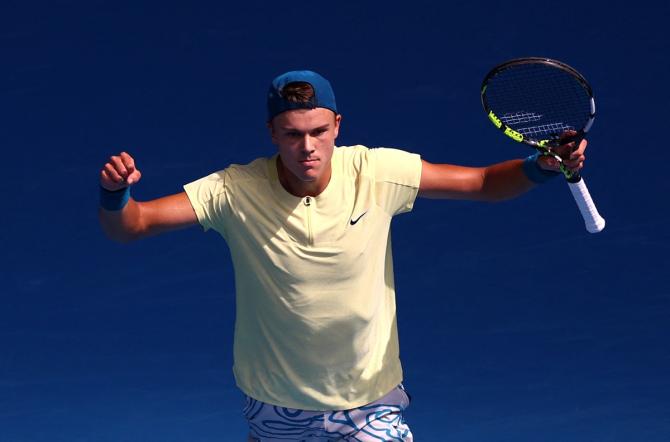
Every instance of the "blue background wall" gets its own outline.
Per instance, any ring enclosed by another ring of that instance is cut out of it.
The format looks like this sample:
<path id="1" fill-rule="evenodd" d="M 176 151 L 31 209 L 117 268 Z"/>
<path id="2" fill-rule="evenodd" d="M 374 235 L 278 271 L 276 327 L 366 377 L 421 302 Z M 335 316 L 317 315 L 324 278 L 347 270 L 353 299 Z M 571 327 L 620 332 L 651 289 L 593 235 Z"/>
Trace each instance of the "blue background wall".
<path id="1" fill-rule="evenodd" d="M 99 1 L 4 1 L 0 7 L 0 136 L 3 194 L 0 237 L 0 441 L 243 441 L 246 430 L 240 411 L 242 400 L 231 374 L 234 288 L 228 250 L 218 235 L 191 229 L 123 246 L 104 239 L 96 217 L 98 170 L 109 155 L 125 149 L 135 156 L 144 176 L 132 193 L 140 201 L 179 191 L 182 184 L 226 166 L 274 153 L 264 126 L 264 96 L 269 79 L 289 69 L 308 68 L 321 72 L 333 82 L 344 119 L 339 143 L 397 147 L 421 153 L 428 161 L 480 165 L 527 155 L 525 148 L 499 136 L 480 109 L 478 89 L 483 76 L 495 63 L 528 54 L 555 58 L 571 63 L 593 83 L 598 109 L 583 173 L 608 225 L 598 236 L 586 233 L 567 186 L 558 179 L 516 200 L 497 204 L 419 200 L 413 212 L 394 221 L 394 243 L 402 352 L 407 386 L 415 399 L 407 416 L 418 441 L 666 441 L 670 432 L 669 269 L 668 186 L 665 163 L 669 7 L 650 2 L 461 2 L 259 2 L 119 2 Z"/>

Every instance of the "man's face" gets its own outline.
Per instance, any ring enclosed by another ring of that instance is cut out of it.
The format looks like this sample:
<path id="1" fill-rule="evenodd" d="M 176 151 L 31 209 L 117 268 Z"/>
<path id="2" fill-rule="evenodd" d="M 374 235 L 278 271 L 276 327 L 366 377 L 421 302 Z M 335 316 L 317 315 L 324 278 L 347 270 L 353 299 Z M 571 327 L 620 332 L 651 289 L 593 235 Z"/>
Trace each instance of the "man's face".
<path id="1" fill-rule="evenodd" d="M 338 135 L 341 116 L 323 108 L 301 109 L 287 111 L 278 115 L 268 124 L 273 143 L 277 145 L 282 165 L 280 171 L 291 184 L 302 188 L 325 187 L 330 179 L 330 163 L 334 148 L 335 139 Z"/>

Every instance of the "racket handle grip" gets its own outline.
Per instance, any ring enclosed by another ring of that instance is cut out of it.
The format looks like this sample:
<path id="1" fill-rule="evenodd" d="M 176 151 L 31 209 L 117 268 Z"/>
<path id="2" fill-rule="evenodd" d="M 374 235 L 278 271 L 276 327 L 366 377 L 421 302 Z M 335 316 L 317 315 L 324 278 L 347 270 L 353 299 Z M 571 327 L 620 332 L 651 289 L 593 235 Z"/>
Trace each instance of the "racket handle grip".
<path id="1" fill-rule="evenodd" d="M 605 221 L 598 212 L 582 177 L 576 182 L 568 182 L 569 187 L 578 206 L 584 220 L 587 231 L 591 233 L 597 233 L 603 230 L 605 226 Z"/>

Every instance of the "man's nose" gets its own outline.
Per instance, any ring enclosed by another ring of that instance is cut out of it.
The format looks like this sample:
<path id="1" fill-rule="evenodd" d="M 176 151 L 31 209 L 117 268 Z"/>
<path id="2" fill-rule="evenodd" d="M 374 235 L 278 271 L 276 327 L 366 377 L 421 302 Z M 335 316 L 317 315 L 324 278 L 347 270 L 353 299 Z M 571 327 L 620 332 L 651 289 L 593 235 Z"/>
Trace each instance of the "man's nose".
<path id="1" fill-rule="evenodd" d="M 307 134 L 303 137 L 302 142 L 302 147 L 303 151 L 307 152 L 311 152 L 314 151 L 314 139 L 308 134 Z"/>

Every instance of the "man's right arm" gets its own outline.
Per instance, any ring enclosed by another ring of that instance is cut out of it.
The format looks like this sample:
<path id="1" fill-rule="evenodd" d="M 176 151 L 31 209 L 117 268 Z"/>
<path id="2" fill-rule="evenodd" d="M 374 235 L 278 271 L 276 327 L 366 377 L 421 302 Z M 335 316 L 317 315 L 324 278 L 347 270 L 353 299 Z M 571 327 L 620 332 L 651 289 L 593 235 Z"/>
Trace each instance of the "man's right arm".
<path id="1" fill-rule="evenodd" d="M 120 210 L 111 210 L 100 206 L 99 217 L 103 230 L 110 239 L 121 242 L 126 242 L 168 231 L 175 230 L 198 224 L 197 217 L 185 192 L 184 192 L 145 202 L 138 202 L 131 198 Z M 117 156 L 112 156 L 102 169 L 100 176 L 100 184 L 104 192 L 120 192 L 127 187 L 136 184 L 141 178 L 141 173 L 136 167 L 134 160 L 129 154 L 123 152 Z"/>

